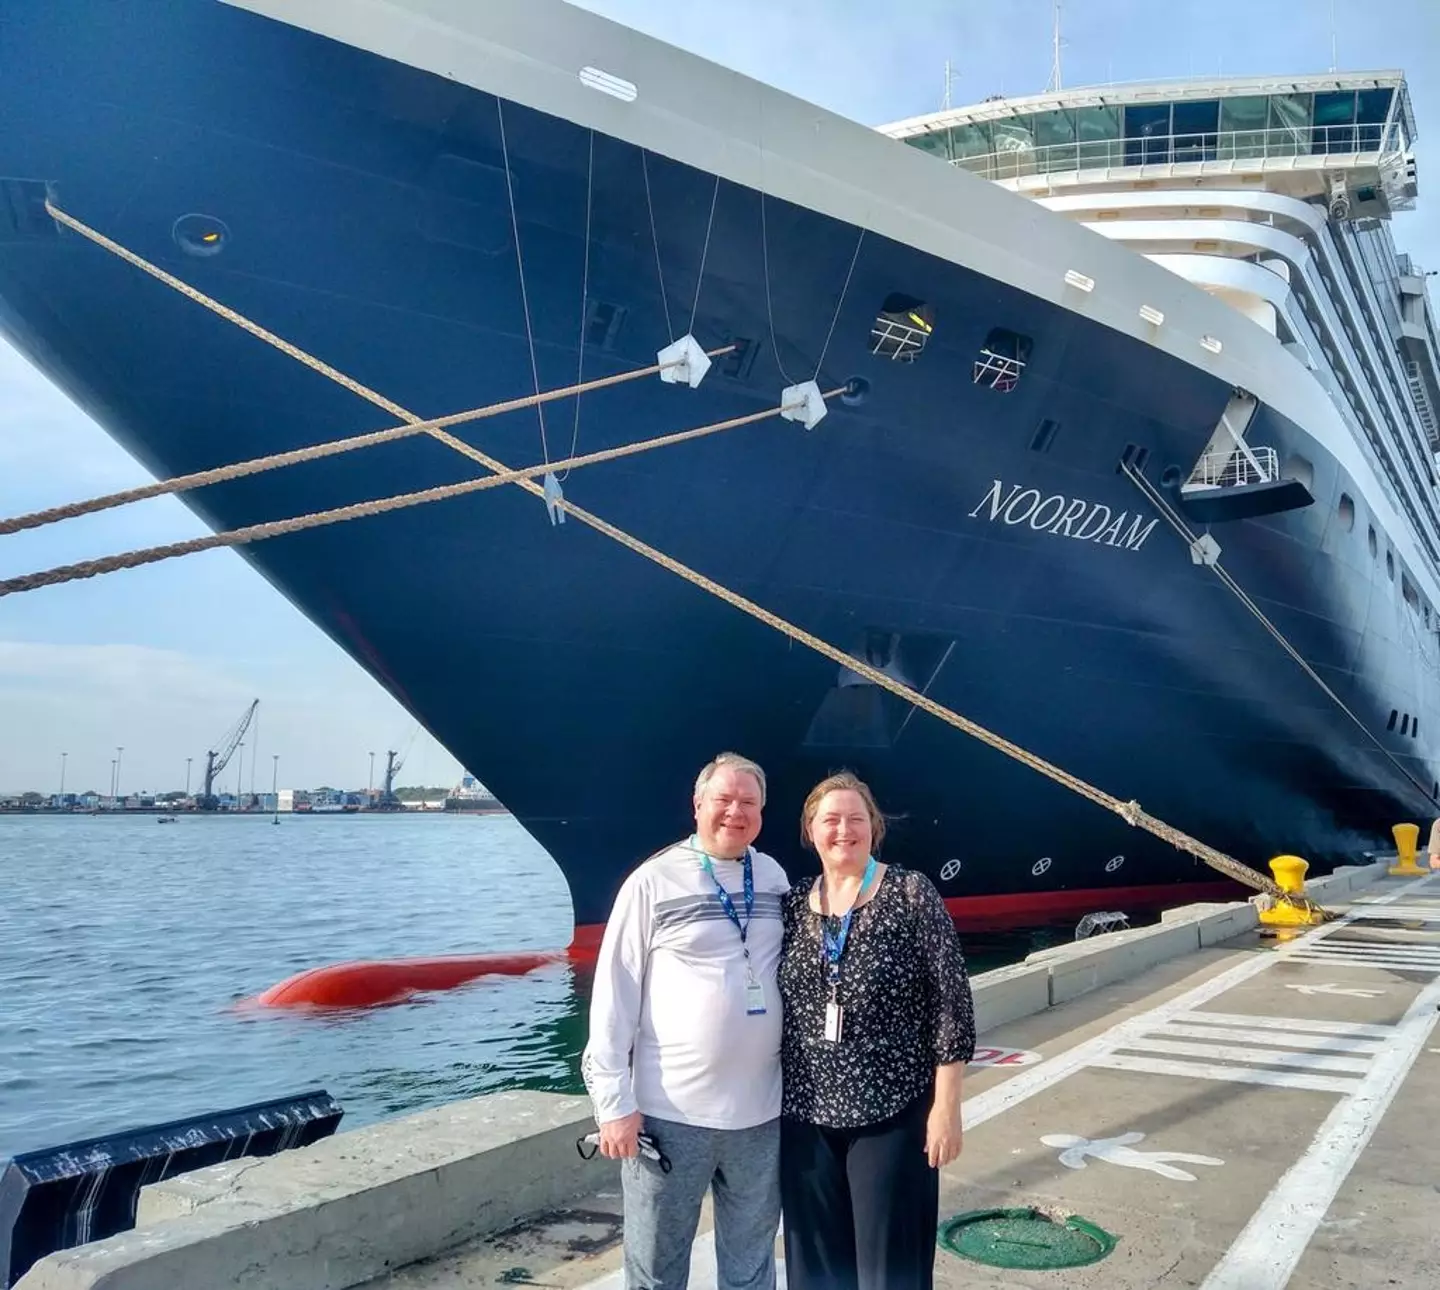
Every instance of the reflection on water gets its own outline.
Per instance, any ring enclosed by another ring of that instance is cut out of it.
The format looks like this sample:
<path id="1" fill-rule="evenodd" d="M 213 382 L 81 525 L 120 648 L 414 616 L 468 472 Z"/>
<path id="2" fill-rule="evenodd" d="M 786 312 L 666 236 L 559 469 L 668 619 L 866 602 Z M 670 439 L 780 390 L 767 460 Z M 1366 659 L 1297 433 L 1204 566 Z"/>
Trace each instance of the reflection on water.
<path id="1" fill-rule="evenodd" d="M 346 1110 L 344 1127 L 509 1087 L 576 1093 L 590 983 L 588 969 L 561 961 L 520 977 L 495 977 L 384 1008 L 342 1013 L 301 1013 L 245 1007 L 244 1000 L 301 969 L 347 959 L 552 948 L 568 942 L 572 917 L 563 879 L 546 856 L 508 817 L 349 817 L 281 821 L 184 818 L 158 829 L 151 817 L 0 818 L 0 1155 L 317 1088 L 326 1088 Z M 1021 933 L 965 937 L 972 972 L 998 965 L 1073 935 L 1068 924 Z"/>

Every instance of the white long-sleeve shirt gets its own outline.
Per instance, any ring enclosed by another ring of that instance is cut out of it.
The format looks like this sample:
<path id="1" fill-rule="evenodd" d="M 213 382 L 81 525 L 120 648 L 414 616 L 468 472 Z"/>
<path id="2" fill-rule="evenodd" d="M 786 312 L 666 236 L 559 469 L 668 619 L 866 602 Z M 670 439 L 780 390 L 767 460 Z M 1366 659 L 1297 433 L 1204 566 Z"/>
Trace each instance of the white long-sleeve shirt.
<path id="1" fill-rule="evenodd" d="M 781 1101 L 780 1050 L 782 1011 L 776 976 L 781 944 L 781 898 L 790 886 L 782 868 L 771 856 L 751 850 L 755 901 L 747 935 L 751 972 L 764 991 L 764 1015 L 747 1013 L 747 964 L 738 929 L 725 912 L 694 838 L 670 847 L 640 865 L 624 882 L 606 926 L 598 958 L 590 1011 L 590 1031 L 581 1070 L 600 1123 L 636 1112 L 697 1127 L 729 1129 L 750 1128 L 779 1116 Z M 745 921 L 742 861 L 713 860 L 714 873 L 730 894 L 740 921 Z"/>

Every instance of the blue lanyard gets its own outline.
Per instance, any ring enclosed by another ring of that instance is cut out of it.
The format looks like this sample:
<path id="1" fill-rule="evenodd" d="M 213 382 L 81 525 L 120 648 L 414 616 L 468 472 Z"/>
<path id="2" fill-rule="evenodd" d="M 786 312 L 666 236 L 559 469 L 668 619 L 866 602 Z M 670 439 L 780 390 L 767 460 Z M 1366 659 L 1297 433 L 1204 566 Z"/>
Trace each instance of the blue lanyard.
<path id="1" fill-rule="evenodd" d="M 840 919 L 839 933 L 832 935 L 827 919 L 822 917 L 821 930 L 822 954 L 827 966 L 827 978 L 832 985 L 838 984 L 840 976 L 840 962 L 844 953 L 854 913 L 875 875 L 877 863 L 872 855 L 868 860 L 860 888 L 851 907 Z M 819 880 L 819 892 L 823 911 L 824 879 L 823 872 Z"/>
<path id="2" fill-rule="evenodd" d="M 754 899 L 754 886 L 751 853 L 748 847 L 743 859 L 743 896 L 745 908 L 745 920 L 742 924 L 732 898 L 715 873 L 710 856 L 700 851 L 702 866 L 715 884 L 722 909 L 739 932 L 742 945 L 746 947 L 746 953 L 748 958 L 747 938 L 749 926 L 753 915 Z"/>

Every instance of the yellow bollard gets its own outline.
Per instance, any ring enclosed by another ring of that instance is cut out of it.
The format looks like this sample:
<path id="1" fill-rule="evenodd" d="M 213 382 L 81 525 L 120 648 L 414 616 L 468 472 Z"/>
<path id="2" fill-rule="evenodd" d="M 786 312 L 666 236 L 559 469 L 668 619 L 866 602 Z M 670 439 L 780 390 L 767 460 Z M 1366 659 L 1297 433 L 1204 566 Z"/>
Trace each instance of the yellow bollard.
<path id="1" fill-rule="evenodd" d="M 1286 899 L 1273 902 L 1268 908 L 1262 903 L 1258 916 L 1261 925 L 1276 927 L 1310 926 L 1324 921 L 1324 914 L 1305 897 L 1304 879 L 1309 863 L 1299 856 L 1283 855 L 1272 858 L 1269 863 L 1272 874 Z"/>
<path id="2" fill-rule="evenodd" d="M 1426 873 L 1417 863 L 1417 851 L 1419 827 L 1411 823 L 1402 823 L 1393 826 L 1392 831 L 1397 847 L 1398 863 L 1389 868 L 1389 875 L 1396 876 L 1418 877 Z"/>

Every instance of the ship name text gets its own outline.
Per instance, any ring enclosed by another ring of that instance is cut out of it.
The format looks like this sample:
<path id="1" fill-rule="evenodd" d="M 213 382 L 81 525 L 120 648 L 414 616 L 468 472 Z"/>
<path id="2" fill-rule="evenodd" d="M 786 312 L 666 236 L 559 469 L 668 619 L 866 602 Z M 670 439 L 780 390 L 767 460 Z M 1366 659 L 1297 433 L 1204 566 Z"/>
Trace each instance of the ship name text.
<path id="1" fill-rule="evenodd" d="M 1107 505 L 1057 494 L 1045 497 L 1036 489 L 1013 484 L 1007 490 L 1004 481 L 997 479 L 969 516 L 973 518 L 984 515 L 988 522 L 1000 521 L 1009 526 L 1027 524 L 1032 529 L 1081 541 L 1090 541 L 1134 551 L 1140 549 L 1158 522 L 1155 518 L 1145 519 L 1139 512 L 1132 518 L 1127 510 L 1114 515 Z"/>

